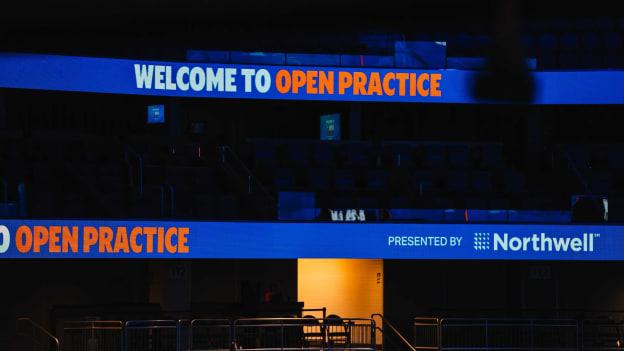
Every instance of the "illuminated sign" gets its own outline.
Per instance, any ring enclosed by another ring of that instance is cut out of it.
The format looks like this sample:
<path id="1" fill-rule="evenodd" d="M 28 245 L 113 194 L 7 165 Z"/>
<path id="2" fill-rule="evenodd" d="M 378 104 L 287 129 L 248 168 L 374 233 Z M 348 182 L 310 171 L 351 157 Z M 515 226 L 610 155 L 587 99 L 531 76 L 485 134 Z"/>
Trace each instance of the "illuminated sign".
<path id="1" fill-rule="evenodd" d="M 0 88 L 14 88 L 105 93 L 190 97 L 297 100 L 412 102 L 447 103 L 486 103 L 473 97 L 472 90 L 479 72 L 447 69 L 410 69 L 326 67 L 304 67 L 207 63 L 179 63 L 29 54 L 0 53 Z M 534 104 L 624 104 L 624 96 L 619 88 L 624 84 L 624 71 L 585 71 L 532 72 L 536 87 Z"/>
<path id="2" fill-rule="evenodd" d="M 5 258 L 273 258 L 278 259 L 313 258 L 437 259 L 520 260 L 624 260 L 624 226 L 451 224 L 347 223 L 227 222 L 198 222 L 74 220 L 4 220 L 0 226 L 0 259 Z"/>
<path id="3" fill-rule="evenodd" d="M 148 106 L 148 116 L 147 123 L 149 124 L 160 123 L 164 123 L 165 114 L 165 110 L 164 105 L 151 105 L 153 106 Z"/>

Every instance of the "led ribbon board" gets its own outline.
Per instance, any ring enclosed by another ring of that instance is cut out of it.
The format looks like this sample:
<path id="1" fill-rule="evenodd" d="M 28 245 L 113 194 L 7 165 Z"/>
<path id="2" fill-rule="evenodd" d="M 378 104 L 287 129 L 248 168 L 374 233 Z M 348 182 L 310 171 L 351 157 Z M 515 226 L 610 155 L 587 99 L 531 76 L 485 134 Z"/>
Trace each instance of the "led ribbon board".
<path id="1" fill-rule="evenodd" d="M 453 70 L 427 70 L 327 67 L 309 67 L 196 63 L 159 62 L 97 58 L 26 54 L 0 53 L 0 88 L 15 88 L 104 93 L 191 97 L 297 100 L 408 102 L 435 103 L 488 103 L 474 98 L 471 92 L 478 73 L 473 71 Z M 535 104 L 624 104 L 624 96 L 620 90 L 624 83 L 624 71 L 565 71 L 532 73 L 535 83 Z"/>
<path id="2" fill-rule="evenodd" d="M 41 220 L 5 220 L 0 223 L 0 258 L 240 258 L 266 258 L 283 259 L 306 258 L 367 258 L 390 259 L 563 260 L 624 260 L 624 226 L 546 225 L 439 224 L 391 224 L 248 222 L 209 222 Z"/>

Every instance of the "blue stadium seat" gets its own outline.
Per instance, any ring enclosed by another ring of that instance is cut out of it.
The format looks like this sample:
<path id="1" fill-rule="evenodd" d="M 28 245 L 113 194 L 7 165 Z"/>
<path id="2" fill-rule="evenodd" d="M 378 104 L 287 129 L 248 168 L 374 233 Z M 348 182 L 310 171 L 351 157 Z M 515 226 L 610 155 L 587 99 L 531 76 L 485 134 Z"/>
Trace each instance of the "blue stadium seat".
<path id="1" fill-rule="evenodd" d="M 377 193 L 384 193 L 388 191 L 389 187 L 389 176 L 387 171 L 383 170 L 378 170 L 372 169 L 374 170 L 368 170 L 367 175 L 367 188 L 370 192 Z"/>
<path id="2" fill-rule="evenodd" d="M 417 33 L 413 33 L 410 37 L 412 41 L 432 41 L 432 38 L 430 34 L 428 33 L 423 32 L 419 32 Z"/>
<path id="3" fill-rule="evenodd" d="M 286 155 L 287 160 L 289 165 L 295 167 L 306 167 L 309 163 L 309 152 L 310 152 L 308 144 L 300 143 L 295 143 L 293 144 L 289 144 L 285 145 Z"/>
<path id="4" fill-rule="evenodd" d="M 474 40 L 471 34 L 464 33 L 459 33 L 453 37 L 451 43 L 449 43 L 448 50 L 452 56 L 472 56 L 474 53 Z"/>
<path id="5" fill-rule="evenodd" d="M 315 143 L 312 148 L 312 155 L 313 159 L 317 166 L 326 167 L 330 167 L 335 165 L 334 149 L 332 145 L 327 143 Z"/>
<path id="6" fill-rule="evenodd" d="M 577 34 L 571 33 L 566 33 L 562 35 L 561 36 L 559 41 L 560 43 L 560 48 L 562 51 L 571 52 L 578 50 L 579 46 L 579 38 Z"/>
<path id="7" fill-rule="evenodd" d="M 620 33 L 614 32 L 608 32 L 603 35 L 604 42 L 604 46 L 605 50 L 613 52 L 621 51 L 623 46 L 622 43 L 622 37 Z"/>
<path id="8" fill-rule="evenodd" d="M 239 201 L 236 196 L 232 195 L 220 195 L 219 200 L 218 213 L 219 219 L 239 219 L 240 208 Z"/>
<path id="9" fill-rule="evenodd" d="M 326 168 L 312 168 L 308 170 L 308 186 L 313 190 L 318 191 L 322 191 L 330 189 L 330 170 Z"/>
<path id="10" fill-rule="evenodd" d="M 427 168 L 442 168 L 446 166 L 446 147 L 442 145 L 438 144 L 427 144 L 422 147 L 423 157 L 423 166 Z"/>
<path id="11" fill-rule="evenodd" d="M 393 144 L 389 147 L 390 149 L 392 163 L 394 166 L 404 168 L 410 168 L 414 165 L 413 162 L 413 149 L 412 145 L 408 144 Z"/>
<path id="12" fill-rule="evenodd" d="M 602 58 L 600 55 L 593 53 L 587 53 L 589 54 L 584 54 L 581 56 L 581 60 L 580 67 L 588 69 L 593 68 L 600 68 L 602 65 Z"/>
<path id="13" fill-rule="evenodd" d="M 557 50 L 559 46 L 558 43 L 557 38 L 556 36 L 552 34 L 546 33 L 547 34 L 543 34 L 539 35 L 538 40 L 538 46 L 540 51 L 543 52 L 553 52 Z"/>
<path id="14" fill-rule="evenodd" d="M 555 18 L 550 20 L 550 28 L 554 31 L 562 32 L 565 31 L 569 31 L 573 29 L 574 27 L 574 23 L 572 20 L 565 18 Z"/>
<path id="15" fill-rule="evenodd" d="M 428 170 L 417 170 L 412 173 L 414 185 L 417 191 L 423 195 L 428 194 L 436 190 L 436 186 L 434 185 L 434 181 L 433 172 Z"/>
<path id="16" fill-rule="evenodd" d="M 523 194 L 526 189 L 526 182 L 524 174 L 520 172 L 514 171 L 505 171 L 503 181 L 504 191 L 509 194 Z"/>
<path id="17" fill-rule="evenodd" d="M 409 198 L 407 197 L 392 197 L 389 201 L 389 208 L 394 209 L 409 209 L 413 207 L 411 202 Z"/>
<path id="18" fill-rule="evenodd" d="M 609 169 L 615 169 L 619 170 L 624 169 L 624 147 L 620 146 L 616 147 L 610 147 L 608 150 L 608 165 Z"/>
<path id="19" fill-rule="evenodd" d="M 370 154 L 370 145 L 362 143 L 354 143 L 356 144 L 348 143 L 346 149 L 346 156 L 345 165 L 352 167 L 367 167 L 371 165 Z"/>
<path id="20" fill-rule="evenodd" d="M 256 143 L 254 146 L 254 154 L 255 162 L 257 166 L 273 166 L 277 165 L 277 156 L 275 148 L 275 145 L 268 143 Z"/>
<path id="21" fill-rule="evenodd" d="M 537 48 L 537 42 L 535 36 L 531 34 L 522 34 L 521 39 L 525 51 L 525 55 L 528 57 L 535 57 Z"/>
<path id="22" fill-rule="evenodd" d="M 580 67 L 580 59 L 578 55 L 577 54 L 567 53 L 561 53 L 558 58 L 559 64 L 559 68 L 566 69 L 572 69 Z"/>
<path id="23" fill-rule="evenodd" d="M 573 164 L 576 167 L 580 169 L 586 169 L 591 167 L 590 162 L 590 148 L 585 145 L 570 145 L 565 148 L 565 150 L 569 155 L 569 159 Z"/>
<path id="24" fill-rule="evenodd" d="M 358 209 L 377 209 L 381 208 L 381 206 L 378 198 L 376 197 L 360 197 L 356 199 L 356 204 Z"/>
<path id="25" fill-rule="evenodd" d="M 449 161 L 451 166 L 455 168 L 471 168 L 473 165 L 470 147 L 467 145 L 450 145 L 448 148 Z"/>
<path id="26" fill-rule="evenodd" d="M 610 31 L 615 29 L 615 21 L 610 17 L 597 17 L 595 21 L 595 27 L 597 30 L 604 31 Z"/>
<path id="27" fill-rule="evenodd" d="M 479 50 L 479 54 L 483 53 L 485 54 L 487 50 L 491 47 L 492 43 L 492 37 L 489 35 L 484 33 L 480 33 L 475 35 L 474 40 L 474 45 L 477 50 Z"/>
<path id="28" fill-rule="evenodd" d="M 491 172 L 483 171 L 473 171 L 471 175 L 471 187 L 474 192 L 481 194 L 488 194 L 492 193 L 494 189 Z"/>
<path id="29" fill-rule="evenodd" d="M 504 167 L 503 154 L 503 148 L 502 144 L 486 144 L 481 146 L 481 168 L 486 169 L 498 169 Z"/>
<path id="30" fill-rule="evenodd" d="M 454 193 L 464 193 L 468 192 L 469 188 L 469 173 L 465 171 L 454 170 L 456 171 L 449 171 L 447 175 L 447 188 L 449 192 Z"/>
<path id="31" fill-rule="evenodd" d="M 431 37 L 432 40 L 438 42 L 446 42 L 448 46 L 448 44 L 451 40 L 452 38 L 450 34 L 442 32 L 437 32 L 439 33 L 433 33 Z"/>
<path id="32" fill-rule="evenodd" d="M 601 38 L 598 34 L 594 33 L 584 33 L 581 38 L 582 46 L 583 50 L 590 51 L 597 51 L 601 50 L 602 46 L 602 42 Z"/>
<path id="33" fill-rule="evenodd" d="M 356 206 L 355 198 L 354 198 L 350 196 L 345 197 L 339 196 L 335 196 L 331 198 L 331 207 L 335 209 L 354 209 Z"/>
<path id="34" fill-rule="evenodd" d="M 584 31 L 582 32 L 590 31 L 594 30 L 595 26 L 595 22 L 593 18 L 577 18 L 575 21 L 574 26 L 577 31 Z"/>
<path id="35" fill-rule="evenodd" d="M 603 61 L 602 67 L 605 68 L 624 68 L 624 55 L 620 54 L 609 54 L 604 56 Z"/>
<path id="36" fill-rule="evenodd" d="M 556 55 L 551 53 L 542 53 L 544 54 L 539 54 L 537 58 L 537 69 L 540 70 L 549 70 L 558 68 Z"/>
<path id="37" fill-rule="evenodd" d="M 350 169 L 337 169 L 334 173 L 334 191 L 340 193 L 354 193 L 356 190 L 356 183 L 354 175 L 354 171 Z"/>
<path id="38" fill-rule="evenodd" d="M 286 168 L 276 168 L 274 171 L 274 185 L 278 191 L 283 191 L 292 190 L 296 189 L 296 174 L 294 170 L 289 168 L 285 169 Z"/>

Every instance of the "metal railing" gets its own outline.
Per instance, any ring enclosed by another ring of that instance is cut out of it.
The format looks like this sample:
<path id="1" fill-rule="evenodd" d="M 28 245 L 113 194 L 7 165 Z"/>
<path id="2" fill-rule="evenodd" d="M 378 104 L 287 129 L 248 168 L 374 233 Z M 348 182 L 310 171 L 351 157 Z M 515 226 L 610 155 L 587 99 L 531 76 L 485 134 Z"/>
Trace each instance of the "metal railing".
<path id="1" fill-rule="evenodd" d="M 440 346 L 440 336 L 439 331 L 440 321 L 438 318 L 416 317 L 413 322 L 414 342 L 414 346 L 416 350 L 438 350 Z"/>
<path id="2" fill-rule="evenodd" d="M 449 350 L 510 350 L 575 351 L 579 350 L 578 335 L 578 324 L 576 320 L 566 319 L 454 319 L 441 319 L 440 324 L 440 351 Z"/>
<path id="3" fill-rule="evenodd" d="M 371 319 L 348 319 L 328 318 L 324 319 L 306 318 L 267 318 L 265 319 L 240 319 L 233 322 L 234 348 L 241 350 L 265 351 L 270 350 L 348 350 L 375 351 L 375 322 Z"/>
<path id="4" fill-rule="evenodd" d="M 229 351 L 232 347 L 232 333 L 231 322 L 226 319 L 195 319 L 190 322 L 189 344 L 192 350 L 210 350 Z"/>
<path id="5" fill-rule="evenodd" d="M 18 350 L 22 351 L 33 350 L 31 351 L 46 350 L 52 349 L 58 351 L 60 350 L 60 344 L 58 339 L 47 330 L 29 318 L 19 318 L 17 322 Z"/>
<path id="6" fill-rule="evenodd" d="M 123 349 L 123 323 L 120 321 L 70 321 L 64 323 L 63 330 L 63 336 L 61 342 L 63 351 L 80 351 L 87 350 L 110 351 L 118 351 Z"/>
<path id="7" fill-rule="evenodd" d="M 581 341 L 580 343 L 583 350 L 588 351 L 596 351 L 621 350 L 624 346 L 624 322 L 620 321 L 615 321 L 607 319 L 598 319 L 594 320 L 584 320 L 582 323 Z"/>
<path id="8" fill-rule="evenodd" d="M 178 320 L 139 320 L 135 321 L 126 321 L 125 327 L 124 350 L 134 350 L 169 351 L 180 351 L 181 337 L 181 322 Z"/>
<path id="9" fill-rule="evenodd" d="M 380 317 L 382 322 L 383 329 L 379 329 L 383 334 L 385 340 L 389 341 L 390 333 L 384 332 L 388 329 L 384 328 L 387 327 L 391 330 L 393 335 L 400 340 L 400 344 L 403 348 L 407 347 L 411 351 L 417 351 L 417 349 L 411 344 L 409 342 L 399 331 L 395 326 L 391 323 L 381 314 L 372 314 L 370 318 Z M 394 344 L 391 340 L 390 342 Z"/>
<path id="10" fill-rule="evenodd" d="M 246 181 L 247 189 L 247 193 L 251 195 L 253 187 L 257 187 L 265 197 L 269 200 L 269 204 L 272 208 L 277 209 L 277 201 L 273 195 L 251 171 L 232 149 L 228 146 L 223 146 L 217 147 L 218 152 L 220 153 L 221 165 L 229 167 L 231 171 Z M 232 163 L 230 160 L 236 161 Z"/>

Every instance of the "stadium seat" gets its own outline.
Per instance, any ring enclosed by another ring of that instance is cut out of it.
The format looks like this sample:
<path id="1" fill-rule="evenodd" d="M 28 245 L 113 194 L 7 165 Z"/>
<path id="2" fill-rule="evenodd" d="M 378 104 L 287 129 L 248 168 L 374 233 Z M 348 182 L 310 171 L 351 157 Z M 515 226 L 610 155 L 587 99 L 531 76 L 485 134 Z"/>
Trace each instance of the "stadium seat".
<path id="1" fill-rule="evenodd" d="M 537 60 L 537 69 L 540 70 L 549 70 L 558 68 L 557 63 L 557 56 L 551 53 L 543 53 L 538 55 Z"/>
<path id="2" fill-rule="evenodd" d="M 574 28 L 578 31 L 585 32 L 594 30 L 595 26 L 595 22 L 593 18 L 584 17 L 582 18 L 577 18 L 574 22 Z"/>
<path id="3" fill-rule="evenodd" d="M 294 169 L 277 168 L 274 170 L 274 174 L 273 178 L 275 187 L 277 191 L 293 190 L 297 188 L 296 183 L 296 174 Z"/>
<path id="4" fill-rule="evenodd" d="M 447 188 L 450 193 L 467 193 L 469 189 L 470 180 L 469 179 L 469 173 L 465 171 L 459 171 L 449 171 L 447 175 Z"/>
<path id="5" fill-rule="evenodd" d="M 256 143 L 254 146 L 254 157 L 256 166 L 267 167 L 276 166 L 278 162 L 275 147 L 275 145 L 267 143 Z"/>
<path id="6" fill-rule="evenodd" d="M 581 36 L 582 49 L 586 51 L 597 51 L 601 50 L 602 46 L 601 38 L 598 34 L 594 33 L 586 33 Z"/>
<path id="7" fill-rule="evenodd" d="M 315 143 L 312 147 L 312 156 L 314 161 L 317 166 L 322 167 L 330 167 L 335 165 L 335 161 L 334 150 L 333 146 L 331 144 L 323 143 Z"/>
<path id="8" fill-rule="evenodd" d="M 620 54 L 608 54 L 603 58 L 603 62 L 602 67 L 607 68 L 624 68 L 624 55 Z"/>
<path id="9" fill-rule="evenodd" d="M 567 53 L 563 53 L 559 55 L 558 60 L 558 67 L 564 69 L 568 69 L 579 68 L 580 66 L 580 59 L 578 55 L 577 54 Z"/>
<path id="10" fill-rule="evenodd" d="M 309 165 L 309 145 L 304 143 L 295 143 L 289 144 L 284 145 L 286 150 L 286 154 L 287 160 L 289 165 L 293 167 L 304 167 Z"/>
<path id="11" fill-rule="evenodd" d="M 346 147 L 346 158 L 344 164 L 349 167 L 367 167 L 371 165 L 370 158 L 370 145 L 362 143 L 349 143 Z"/>
<path id="12" fill-rule="evenodd" d="M 521 38 L 524 50 L 525 50 L 525 55 L 528 57 L 535 57 L 537 49 L 537 42 L 535 36 L 531 34 L 522 34 Z"/>
<path id="13" fill-rule="evenodd" d="M 466 144 L 461 144 L 457 145 L 449 145 L 448 148 L 449 162 L 452 167 L 457 168 L 470 168 L 473 166 L 470 146 Z"/>
<path id="14" fill-rule="evenodd" d="M 354 175 L 354 171 L 350 169 L 337 169 L 334 173 L 334 191 L 341 193 L 354 193 L 356 189 L 356 183 Z"/>
<path id="15" fill-rule="evenodd" d="M 478 194 L 489 194 L 493 192 L 494 188 L 492 178 L 492 173 L 485 171 L 473 171 L 471 175 L 471 187 L 472 191 Z"/>
<path id="16" fill-rule="evenodd" d="M 620 33 L 614 32 L 606 32 L 603 37 L 605 50 L 613 52 L 617 52 L 622 50 L 622 37 Z"/>
<path id="17" fill-rule="evenodd" d="M 524 194 L 526 187 L 526 182 L 524 174 L 519 172 L 513 171 L 505 171 L 503 180 L 504 188 L 505 193 L 510 194 Z"/>
<path id="18" fill-rule="evenodd" d="M 383 170 L 367 170 L 367 190 L 371 193 L 386 193 L 389 189 L 389 176 L 387 171 Z"/>
<path id="19" fill-rule="evenodd" d="M 568 52 L 575 52 L 579 47 L 579 40 L 578 35 L 577 35 L 573 33 L 566 33 L 562 35 L 561 36 L 559 41 L 560 43 L 560 47 L 561 51 Z"/>
<path id="20" fill-rule="evenodd" d="M 446 167 L 446 147 L 440 144 L 427 144 L 422 147 L 423 157 L 423 166 L 427 168 L 441 168 Z"/>
<path id="21" fill-rule="evenodd" d="M 541 34 L 538 38 L 538 47 L 540 51 L 541 52 L 545 52 L 551 53 L 557 50 L 559 46 L 558 43 L 557 38 L 555 35 L 551 34 Z"/>
<path id="22" fill-rule="evenodd" d="M 600 68 L 602 65 L 602 57 L 599 55 L 594 53 L 591 53 L 587 54 L 583 54 L 581 57 L 580 65 L 579 67 L 587 69 L 594 68 Z"/>
<path id="23" fill-rule="evenodd" d="M 481 151 L 481 168 L 486 169 L 498 169 L 504 167 L 503 152 L 503 148 L 502 144 L 485 144 L 480 147 Z"/>
<path id="24" fill-rule="evenodd" d="M 313 190 L 317 191 L 321 191 L 328 190 L 331 184 L 330 174 L 330 170 L 325 168 L 313 168 L 308 170 L 308 186 Z"/>

